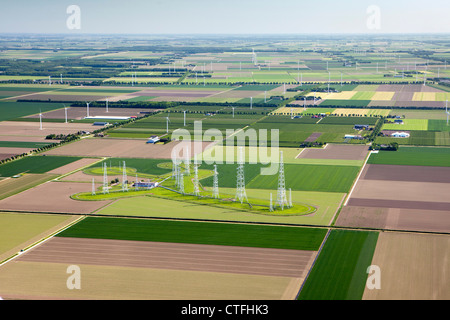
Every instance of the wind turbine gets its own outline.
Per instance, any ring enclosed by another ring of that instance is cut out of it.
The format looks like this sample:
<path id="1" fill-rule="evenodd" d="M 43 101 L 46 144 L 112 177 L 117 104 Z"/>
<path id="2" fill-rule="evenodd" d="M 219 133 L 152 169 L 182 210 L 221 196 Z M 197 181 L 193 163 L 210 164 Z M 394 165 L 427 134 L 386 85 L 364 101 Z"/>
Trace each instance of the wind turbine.
<path id="1" fill-rule="evenodd" d="M 91 102 L 87 102 L 86 100 L 87 110 L 87 116 L 85 117 L 90 117 L 89 108 L 89 106 L 92 101 Z"/>
<path id="2" fill-rule="evenodd" d="M 232 107 L 232 116 L 234 119 L 234 111 L 235 107 Z"/>
<path id="3" fill-rule="evenodd" d="M 252 105 L 253 99 L 254 98 L 250 97 L 250 109 L 252 109 Z"/>
<path id="4" fill-rule="evenodd" d="M 106 101 L 106 112 L 109 112 L 108 107 L 108 102 L 109 102 L 107 98 Z"/>
<path id="5" fill-rule="evenodd" d="M 42 118 L 43 116 L 40 109 L 39 120 L 40 118 L 40 130 L 43 130 L 42 123 Z"/>
<path id="6" fill-rule="evenodd" d="M 186 126 L 186 110 L 183 111 L 184 115 L 184 126 Z"/>
<path id="7" fill-rule="evenodd" d="M 67 117 L 68 119 L 67 114 L 67 108 L 65 104 L 62 105 L 64 105 L 65 115 L 65 123 L 68 123 L 68 120 Z"/>
<path id="8" fill-rule="evenodd" d="M 166 133 L 168 133 L 169 129 L 169 124 L 170 120 L 168 115 L 166 118 Z"/>

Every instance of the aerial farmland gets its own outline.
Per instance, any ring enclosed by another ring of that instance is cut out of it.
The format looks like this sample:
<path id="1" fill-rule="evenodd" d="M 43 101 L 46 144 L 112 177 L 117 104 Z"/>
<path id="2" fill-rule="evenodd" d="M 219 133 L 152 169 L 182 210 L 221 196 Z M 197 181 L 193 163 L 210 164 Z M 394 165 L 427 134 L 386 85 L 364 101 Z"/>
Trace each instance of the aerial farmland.
<path id="1" fill-rule="evenodd" d="M 450 108 L 450 37 L 447 33 L 389 34 L 271 34 L 172 34 L 129 34 L 89 31 L 85 34 L 16 33 L 0 26 L 0 300 L 144 300 L 200 302 L 205 301 L 255 301 L 264 305 L 277 300 L 303 301 L 308 300 L 450 300 Z"/>

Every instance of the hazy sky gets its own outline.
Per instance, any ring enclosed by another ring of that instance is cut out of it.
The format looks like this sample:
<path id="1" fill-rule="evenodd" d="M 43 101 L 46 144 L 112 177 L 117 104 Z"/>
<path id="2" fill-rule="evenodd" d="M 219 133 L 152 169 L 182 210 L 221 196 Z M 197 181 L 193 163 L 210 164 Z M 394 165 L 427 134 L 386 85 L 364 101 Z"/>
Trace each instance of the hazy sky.
<path id="1" fill-rule="evenodd" d="M 358 1 L 340 0 L 181 0 L 13 0 L 0 0 L 0 33 L 94 33 L 177 34 L 195 33 L 210 34 L 241 34 L 272 33 L 276 34 L 335 33 L 450 33 L 450 22 L 449 18 L 450 0 L 362 0 Z M 80 30 L 70 30 L 65 23 L 70 15 L 65 12 L 69 5 L 78 5 L 80 9 Z M 367 13 L 367 8 L 372 5 L 379 7 L 379 19 L 373 20 L 375 12 Z M 377 23 L 375 28 L 367 28 L 367 20 Z"/>

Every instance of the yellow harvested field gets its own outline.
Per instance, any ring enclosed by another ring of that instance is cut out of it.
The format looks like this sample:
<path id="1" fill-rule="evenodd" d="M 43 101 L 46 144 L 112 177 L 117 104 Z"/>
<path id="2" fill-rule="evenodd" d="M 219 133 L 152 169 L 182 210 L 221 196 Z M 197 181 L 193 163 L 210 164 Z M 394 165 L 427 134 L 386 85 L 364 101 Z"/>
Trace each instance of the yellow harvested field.
<path id="1" fill-rule="evenodd" d="M 335 110 L 334 109 L 333 115 L 341 115 L 346 116 L 355 114 L 358 115 L 363 115 L 361 116 L 368 114 L 368 112 L 371 110 L 367 109 L 363 109 L 349 108 L 340 108 Z"/>
<path id="2" fill-rule="evenodd" d="M 330 99 L 339 100 L 348 100 L 352 98 L 357 92 L 355 91 L 344 91 L 335 93 L 334 92 L 327 94 L 329 93 L 323 92 L 318 92 L 316 93 L 316 97 L 320 97 L 319 96 L 323 99 L 322 100 Z M 307 96 L 314 96 L 314 92 L 311 92 L 306 95 Z"/>
<path id="3" fill-rule="evenodd" d="M 380 268 L 380 289 L 364 289 L 363 300 L 450 300 L 450 294 L 450 237 L 443 235 L 395 233 L 382 232 L 379 236 L 372 263 Z"/>
<path id="4" fill-rule="evenodd" d="M 173 270 L 132 267 L 106 266 L 79 264 L 81 275 L 80 279 L 81 289 L 68 290 L 66 283 L 71 275 L 67 273 L 68 263 L 50 263 L 18 261 L 0 266 L 0 296 L 7 299 L 97 299 L 170 300 L 174 299 L 191 300 L 275 300 L 294 299 L 303 279 L 287 277 L 228 273 Z"/>
<path id="5" fill-rule="evenodd" d="M 371 100 L 388 101 L 392 100 L 393 96 L 394 96 L 395 92 L 375 92 Z"/>
<path id="6" fill-rule="evenodd" d="M 436 92 L 415 92 L 413 96 L 413 101 L 436 101 Z"/>
<path id="7" fill-rule="evenodd" d="M 291 113 L 291 112 L 295 115 L 301 114 L 304 110 L 304 108 L 302 107 L 292 107 L 294 108 L 288 107 L 282 107 L 272 112 L 271 114 L 280 115 L 290 115 Z"/>

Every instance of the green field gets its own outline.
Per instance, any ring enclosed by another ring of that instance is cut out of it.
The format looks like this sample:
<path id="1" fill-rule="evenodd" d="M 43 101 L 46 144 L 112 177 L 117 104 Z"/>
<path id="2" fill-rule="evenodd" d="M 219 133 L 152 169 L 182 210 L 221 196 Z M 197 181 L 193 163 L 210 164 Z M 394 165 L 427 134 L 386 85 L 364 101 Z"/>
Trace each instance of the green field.
<path id="1" fill-rule="evenodd" d="M 360 168 L 351 166 L 335 166 L 303 164 L 285 164 L 286 188 L 292 188 L 292 190 L 305 191 L 336 192 L 341 193 L 345 193 L 349 191 Z M 259 189 L 271 189 L 276 190 L 278 182 L 278 175 L 259 175 L 247 183 L 248 188 Z"/>
<path id="2" fill-rule="evenodd" d="M 377 154 L 371 154 L 368 161 L 369 164 L 379 164 L 400 165 L 423 166 L 441 166 L 450 167 L 450 148 L 424 147 L 405 147 L 401 146 L 396 152 L 386 151 L 381 151 Z"/>
<path id="3" fill-rule="evenodd" d="M 326 234 L 326 229 L 291 227 L 265 226 L 236 224 L 156 220 L 115 218 L 88 217 L 70 228 L 56 235 L 62 237 L 70 237 L 125 240 L 204 244 L 253 247 L 305 250 L 317 250 Z"/>
<path id="4" fill-rule="evenodd" d="M 332 230 L 329 235 L 322 250 L 319 255 L 314 266 L 305 283 L 298 297 L 299 300 L 361 300 L 365 288 L 367 277 L 366 270 L 371 264 L 378 237 L 378 233 L 372 232 L 367 232 L 343 230 Z"/>
<path id="5" fill-rule="evenodd" d="M 82 158 L 80 157 L 50 156 L 29 156 L 21 159 L 5 163 L 0 166 L 0 177 L 10 177 L 22 173 L 45 173 L 49 171 L 80 159 Z"/>
<path id="6" fill-rule="evenodd" d="M 371 101 L 372 100 L 342 100 L 328 99 L 320 103 L 320 107 L 367 107 Z"/>
<path id="7" fill-rule="evenodd" d="M 63 108 L 63 104 L 53 103 L 45 103 L 23 102 L 0 102 L 0 121 L 4 121 L 22 117 L 34 114 L 38 114 L 41 112 L 45 112 L 57 109 Z"/>
<path id="8" fill-rule="evenodd" d="M 52 143 L 39 142 L 35 142 L 17 141 L 0 141 L 0 147 L 17 148 L 26 148 L 35 149 L 43 147 L 48 145 Z"/>
<path id="9" fill-rule="evenodd" d="M 403 119 L 403 124 L 385 123 L 382 128 L 382 130 L 397 130 L 401 131 L 408 130 L 412 130 L 421 131 L 419 130 L 427 131 L 428 129 L 428 121 L 430 120 L 424 119 Z"/>

